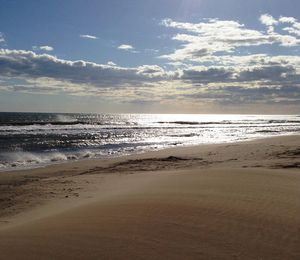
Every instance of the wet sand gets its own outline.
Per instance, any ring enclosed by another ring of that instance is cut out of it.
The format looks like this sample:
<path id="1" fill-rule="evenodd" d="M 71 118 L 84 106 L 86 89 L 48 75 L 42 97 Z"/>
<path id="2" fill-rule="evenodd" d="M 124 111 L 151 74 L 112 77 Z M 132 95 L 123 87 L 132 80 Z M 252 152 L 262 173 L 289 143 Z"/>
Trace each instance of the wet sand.
<path id="1" fill-rule="evenodd" d="M 208 259 L 300 259 L 300 136 L 290 136 L 264 139 L 249 142 L 176 148 L 107 160 L 88 160 L 23 171 L 0 173 L 0 258 L 7 259 Z"/>

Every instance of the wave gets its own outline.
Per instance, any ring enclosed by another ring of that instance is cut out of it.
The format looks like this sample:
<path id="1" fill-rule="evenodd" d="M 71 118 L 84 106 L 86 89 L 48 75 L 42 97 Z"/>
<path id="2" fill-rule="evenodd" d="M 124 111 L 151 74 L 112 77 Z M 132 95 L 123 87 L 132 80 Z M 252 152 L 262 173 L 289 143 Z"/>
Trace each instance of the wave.
<path id="1" fill-rule="evenodd" d="M 129 126 L 127 127 L 138 125 L 134 122 L 131 123 L 125 122 L 120 123 L 116 122 L 98 122 L 80 121 L 26 121 L 22 122 L 0 122 L 0 126 L 52 126 L 50 125 L 57 126 L 66 126 L 70 125 L 70 126 L 74 125 L 78 125 L 97 126 L 108 126 L 112 125 Z"/>
<path id="2" fill-rule="evenodd" d="M 13 151 L 6 151 L 0 152 L 0 172 L 13 169 L 32 168 L 40 167 L 52 164 L 84 159 L 104 158 L 114 156 L 119 156 L 143 152 L 147 150 L 152 150 L 161 149 L 168 146 L 172 146 L 180 144 L 179 142 L 173 143 L 168 144 L 164 142 L 157 143 L 153 142 L 121 142 L 119 143 L 109 143 L 93 148 L 91 147 L 75 149 L 48 150 L 32 151 L 25 151 L 21 148 L 17 150 Z"/>
<path id="3" fill-rule="evenodd" d="M 51 163 L 60 162 L 71 160 L 77 160 L 87 158 L 93 158 L 101 154 L 99 153 L 84 150 L 79 152 L 71 153 L 57 152 L 59 151 L 37 153 L 24 151 L 8 152 L 0 153 L 0 169 L 11 168 L 30 167 L 37 166 L 46 165 Z"/>
<path id="4" fill-rule="evenodd" d="M 233 122 L 226 121 L 218 122 L 204 122 L 188 121 L 160 121 L 156 123 L 163 124 L 171 124 L 188 125 L 197 125 L 214 124 L 232 124 Z"/>
<path id="5" fill-rule="evenodd" d="M 86 126 L 106 126 L 110 128 L 109 126 L 114 126 L 117 128 L 122 127 L 129 128 L 127 127 L 145 128 L 150 127 L 145 125 L 143 126 L 136 126 L 139 125 L 135 122 L 114 122 L 84 121 L 76 120 L 64 121 L 58 120 L 60 121 L 34 121 L 12 122 L 0 122 L 0 126 L 59 126 L 73 126 L 77 125 Z M 273 124 L 300 124 L 300 120 L 266 120 L 252 121 L 254 120 L 249 121 L 245 120 L 239 121 L 233 121 L 227 120 L 225 121 L 164 121 L 152 122 L 152 124 L 158 124 L 165 125 L 163 124 L 184 125 L 236 125 L 245 124 L 250 125 Z"/>
<path id="6" fill-rule="evenodd" d="M 167 135 L 170 137 L 193 137 L 201 135 L 198 133 L 190 133 L 188 134 L 179 134 Z"/>
<path id="7" fill-rule="evenodd" d="M 66 122 L 62 121 L 52 121 L 48 122 L 38 121 L 32 121 L 30 122 L 6 122 L 0 123 L 0 126 L 21 126 L 38 125 L 69 125 L 84 124 L 88 124 L 85 122 L 81 121 L 70 121 Z"/>
<path id="8" fill-rule="evenodd" d="M 280 123 L 284 124 L 285 123 L 293 123 L 300 124 L 300 121 L 298 120 L 268 120 L 268 123 L 273 124 L 278 123 L 276 124 Z"/>
<path id="9" fill-rule="evenodd" d="M 187 121 L 160 121 L 156 123 L 163 124 L 169 124 L 188 125 L 233 125 L 238 125 L 242 124 L 251 125 L 270 124 L 287 124 L 289 123 L 300 124 L 300 120 L 259 120 L 259 122 L 251 120 L 252 121 L 248 121 L 245 120 L 241 121 L 215 121 L 207 122 Z"/>
<path id="10" fill-rule="evenodd" d="M 281 131 L 277 130 L 260 130 L 256 131 L 256 133 L 278 133 Z"/>
<path id="11" fill-rule="evenodd" d="M 300 118 L 296 116 L 216 116 L 194 116 L 176 115 L 172 116 L 164 115 L 100 115 L 76 114 L 72 115 L 56 114 L 24 114 L 20 113 L 10 114 L 0 114 L 0 170 L 12 168 L 35 167 L 71 160 L 77 160 L 85 158 L 94 158 L 135 153 L 141 151 L 161 148 L 179 144 L 186 145 L 236 141 L 285 134 L 300 133 Z"/>

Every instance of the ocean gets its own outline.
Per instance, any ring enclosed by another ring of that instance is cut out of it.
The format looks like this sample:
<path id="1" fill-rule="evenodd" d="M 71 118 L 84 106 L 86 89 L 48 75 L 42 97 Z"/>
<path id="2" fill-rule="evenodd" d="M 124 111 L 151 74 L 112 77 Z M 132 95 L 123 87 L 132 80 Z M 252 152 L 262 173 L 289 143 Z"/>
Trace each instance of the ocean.
<path id="1" fill-rule="evenodd" d="M 242 141 L 274 136 L 300 134 L 300 115 L 222 115 L 200 114 L 83 114 L 79 113 L 73 114 L 51 113 L 0 113 L 0 171 L 33 167 L 40 167 L 46 165 L 65 161 L 92 158 L 102 158 L 114 156 L 119 156 L 179 146 Z"/>

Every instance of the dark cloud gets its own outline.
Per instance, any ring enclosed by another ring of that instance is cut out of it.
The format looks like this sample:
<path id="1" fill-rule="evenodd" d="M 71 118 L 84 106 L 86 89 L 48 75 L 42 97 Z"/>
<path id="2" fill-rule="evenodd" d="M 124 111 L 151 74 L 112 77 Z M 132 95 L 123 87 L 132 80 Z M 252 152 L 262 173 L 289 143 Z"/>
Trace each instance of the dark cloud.
<path id="1" fill-rule="evenodd" d="M 148 71 L 146 65 L 141 67 L 133 68 L 128 68 L 106 65 L 83 61 L 71 61 L 59 59 L 54 56 L 45 54 L 39 55 L 31 51 L 13 50 L 0 50 L 0 75 L 8 77 L 18 77 L 39 78 L 43 77 L 80 84 L 89 84 L 97 86 L 107 86 L 112 87 L 118 85 L 128 84 L 135 85 L 143 84 L 143 82 L 156 81 L 156 73 L 159 69 L 159 78 L 163 76 L 164 72 L 159 66 L 155 66 L 155 71 L 153 66 L 149 66 Z M 142 74 L 141 70 L 145 70 Z"/>
<path id="2" fill-rule="evenodd" d="M 224 91 L 231 94 L 231 99 L 227 100 L 222 100 L 221 103 L 226 104 L 230 103 L 241 104 L 261 103 L 270 104 L 275 104 L 284 103 L 286 104 L 291 103 L 295 104 L 296 103 L 300 104 L 300 87 L 287 86 L 289 87 L 281 87 L 275 88 L 265 87 L 253 88 L 231 87 L 228 88 Z"/>
<path id="3" fill-rule="evenodd" d="M 199 83 L 220 82 L 225 82 L 229 80 L 232 76 L 232 71 L 228 70 L 224 68 L 211 68 L 207 69 L 204 69 L 200 70 L 196 69 L 189 69 L 183 70 L 183 74 L 180 79 L 191 81 L 195 83 Z"/>
<path id="4" fill-rule="evenodd" d="M 207 56 L 211 54 L 211 52 L 208 48 L 204 48 L 194 49 L 193 48 L 185 50 L 185 55 L 191 59 L 197 59 L 202 57 Z"/>
<path id="5" fill-rule="evenodd" d="M 296 73 L 296 69 L 290 65 L 278 65 L 278 63 L 274 63 L 274 65 L 262 66 L 253 66 L 249 68 L 236 68 L 236 69 L 229 67 L 214 67 L 206 69 L 204 68 L 200 69 L 196 68 L 184 69 L 181 78 L 182 80 L 189 81 L 195 84 L 206 83 L 213 83 L 224 82 L 222 83 L 234 82 L 238 83 L 238 82 L 267 81 L 271 84 L 279 85 L 294 84 L 299 84 L 300 75 Z"/>
<path id="6" fill-rule="evenodd" d="M 240 72 L 239 76 L 239 80 L 242 81 L 264 80 L 278 81 L 279 80 L 285 80 L 287 79 L 289 75 L 294 75 L 296 71 L 294 70 L 296 69 L 291 66 L 287 65 L 287 66 L 278 65 L 274 64 L 276 65 L 270 66 L 257 67 L 248 69 L 247 68 Z"/>
<path id="7" fill-rule="evenodd" d="M 239 105 L 260 103 L 269 104 L 300 104 L 300 87 L 292 86 L 287 86 L 274 88 L 262 86 L 263 87 L 249 88 L 237 86 L 230 86 L 228 87 L 220 87 L 212 89 L 207 90 L 200 93 L 185 95 L 185 97 L 194 100 L 210 100 L 216 103 L 224 105 Z"/>

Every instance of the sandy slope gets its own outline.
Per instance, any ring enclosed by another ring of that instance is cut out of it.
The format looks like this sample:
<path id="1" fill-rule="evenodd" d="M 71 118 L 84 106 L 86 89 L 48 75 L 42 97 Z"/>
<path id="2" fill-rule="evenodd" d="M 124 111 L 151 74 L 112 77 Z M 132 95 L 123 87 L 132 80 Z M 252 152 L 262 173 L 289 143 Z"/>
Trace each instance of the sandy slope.
<path id="1" fill-rule="evenodd" d="M 260 140 L 253 142 L 174 149 L 105 161 L 89 161 L 60 165 L 28 171 L 0 174 L 1 194 L 0 252 L 0 259 L 245 259 L 300 259 L 300 137 L 294 136 Z M 10 198 L 9 205 L 5 198 Z"/>

